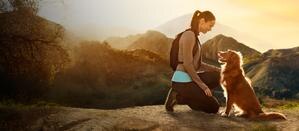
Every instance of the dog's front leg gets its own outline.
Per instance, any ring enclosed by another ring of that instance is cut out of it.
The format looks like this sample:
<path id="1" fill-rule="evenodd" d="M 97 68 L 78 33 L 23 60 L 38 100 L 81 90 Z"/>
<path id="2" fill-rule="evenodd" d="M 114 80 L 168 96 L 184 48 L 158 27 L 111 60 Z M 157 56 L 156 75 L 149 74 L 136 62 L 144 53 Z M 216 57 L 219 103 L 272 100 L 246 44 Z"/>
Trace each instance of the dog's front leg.
<path id="1" fill-rule="evenodd" d="M 222 112 L 221 116 L 229 116 L 229 114 L 233 104 L 233 100 L 232 99 L 229 95 L 230 94 L 227 94 L 227 98 L 225 111 L 223 112 Z"/>

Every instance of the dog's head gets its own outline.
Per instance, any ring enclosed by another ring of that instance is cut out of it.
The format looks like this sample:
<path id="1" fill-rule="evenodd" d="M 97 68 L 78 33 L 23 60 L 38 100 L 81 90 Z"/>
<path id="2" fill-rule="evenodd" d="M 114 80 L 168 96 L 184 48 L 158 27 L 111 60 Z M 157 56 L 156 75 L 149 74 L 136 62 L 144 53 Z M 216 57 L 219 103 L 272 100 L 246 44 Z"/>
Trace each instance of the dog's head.
<path id="1" fill-rule="evenodd" d="M 218 59 L 219 63 L 234 64 L 238 64 L 236 63 L 242 64 L 242 57 L 241 53 L 233 50 L 229 50 L 225 51 L 219 51 L 218 54 Z"/>

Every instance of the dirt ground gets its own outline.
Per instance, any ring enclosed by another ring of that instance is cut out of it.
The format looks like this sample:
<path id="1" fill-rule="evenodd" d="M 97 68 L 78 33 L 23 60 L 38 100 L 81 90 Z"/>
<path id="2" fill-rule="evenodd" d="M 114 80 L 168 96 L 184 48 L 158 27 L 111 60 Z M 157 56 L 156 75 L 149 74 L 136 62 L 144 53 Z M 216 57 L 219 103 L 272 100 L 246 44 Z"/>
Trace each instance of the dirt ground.
<path id="1" fill-rule="evenodd" d="M 263 109 L 266 111 L 277 111 L 285 114 L 289 118 L 285 121 L 251 121 L 243 118 L 235 117 L 222 117 L 217 114 L 209 114 L 197 111 L 193 111 L 187 106 L 181 105 L 175 106 L 175 111 L 171 113 L 166 112 L 163 105 L 157 105 L 155 106 L 151 106 L 135 107 L 111 110 L 91 109 L 60 107 L 56 108 L 55 111 L 50 112 L 46 115 L 40 115 L 40 118 L 32 119 L 29 125 L 24 126 L 22 130 L 42 130 L 46 131 L 67 130 L 80 130 L 84 131 L 95 130 L 143 130 L 170 131 L 177 130 L 182 131 L 203 130 L 216 131 L 223 130 L 221 131 L 230 130 L 242 131 L 253 130 L 268 130 L 299 131 L 299 109 Z M 30 113 L 34 115 L 34 112 Z"/>

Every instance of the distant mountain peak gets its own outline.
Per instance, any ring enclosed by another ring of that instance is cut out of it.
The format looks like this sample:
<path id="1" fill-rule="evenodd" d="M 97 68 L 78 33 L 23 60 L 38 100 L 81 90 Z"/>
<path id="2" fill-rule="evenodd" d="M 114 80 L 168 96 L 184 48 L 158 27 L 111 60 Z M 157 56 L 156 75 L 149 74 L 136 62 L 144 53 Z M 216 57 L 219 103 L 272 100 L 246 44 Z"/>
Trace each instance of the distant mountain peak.
<path id="1" fill-rule="evenodd" d="M 214 47 L 212 48 L 216 48 L 220 50 L 218 51 L 223 51 L 229 49 L 238 50 L 236 51 L 241 51 L 241 52 L 246 50 L 250 52 L 254 52 L 258 54 L 262 54 L 261 53 L 252 48 L 251 48 L 248 46 L 244 44 L 239 42 L 235 39 L 232 37 L 227 36 L 222 34 L 219 34 L 217 35 L 211 39 L 204 43 L 204 45 L 208 45 Z"/>
<path id="2" fill-rule="evenodd" d="M 263 54 L 264 57 L 279 57 L 293 55 L 298 55 L 299 53 L 299 46 L 297 47 L 290 48 L 284 49 L 271 49 L 267 51 L 264 53 Z"/>
<path id="3" fill-rule="evenodd" d="M 170 48 L 170 44 L 172 40 L 162 33 L 157 31 L 151 30 L 148 31 L 140 36 L 140 38 L 133 42 L 127 49 L 131 50 L 134 49 L 145 49 L 149 50 L 158 54 L 162 57 L 164 58 L 168 58 L 168 56 Z"/>
<path id="4" fill-rule="evenodd" d="M 243 33 L 242 31 L 235 29 L 234 28 L 223 24 L 217 21 L 215 25 L 211 31 L 201 37 L 201 42 L 203 43 L 213 38 L 219 34 L 221 33 L 222 34 L 230 36 L 243 43 L 245 43 L 256 49 L 260 51 L 262 51 L 269 48 L 269 43 L 260 38 L 257 38 L 251 34 Z M 173 38 L 179 33 L 186 29 L 190 27 L 190 22 L 192 18 L 192 13 L 184 15 L 175 18 L 155 28 L 157 30 L 167 35 L 168 37 Z"/>
<path id="5" fill-rule="evenodd" d="M 219 34 L 214 37 L 209 40 L 219 41 L 222 40 L 229 41 L 233 44 L 240 44 L 245 45 L 239 42 L 234 38 L 233 37 L 222 34 Z M 221 44 L 220 42 L 219 44 Z"/>
<path id="6" fill-rule="evenodd" d="M 218 65 L 217 60 L 218 59 L 217 52 L 220 51 L 225 51 L 229 49 L 239 51 L 243 55 L 246 60 L 245 59 L 244 63 L 248 62 L 248 60 L 254 57 L 260 56 L 261 54 L 261 53 L 251 48 L 246 45 L 239 42 L 232 37 L 229 37 L 222 34 L 219 34 L 216 36 L 204 43 L 202 47 L 203 55 L 204 60 L 212 62 L 209 64 L 214 64 Z"/>
<path id="7" fill-rule="evenodd" d="M 147 32 L 142 35 L 142 36 L 147 37 L 161 37 L 166 38 L 168 37 L 164 34 L 158 31 L 154 30 L 148 30 Z"/>
<path id="8" fill-rule="evenodd" d="M 228 37 L 222 34 L 219 34 L 215 36 L 215 38 L 219 38 Z"/>

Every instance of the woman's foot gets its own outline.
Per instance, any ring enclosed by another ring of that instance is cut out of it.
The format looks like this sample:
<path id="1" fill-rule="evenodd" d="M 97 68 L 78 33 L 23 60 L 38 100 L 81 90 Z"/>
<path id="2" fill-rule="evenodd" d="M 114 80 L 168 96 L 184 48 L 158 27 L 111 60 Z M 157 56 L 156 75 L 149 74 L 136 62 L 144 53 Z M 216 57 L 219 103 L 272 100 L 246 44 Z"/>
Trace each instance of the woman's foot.
<path id="1" fill-rule="evenodd" d="M 174 105 L 178 102 L 176 100 L 177 92 L 173 91 L 173 89 L 170 89 L 170 90 L 167 97 L 165 104 L 166 111 L 172 112 L 175 110 L 173 109 Z"/>

